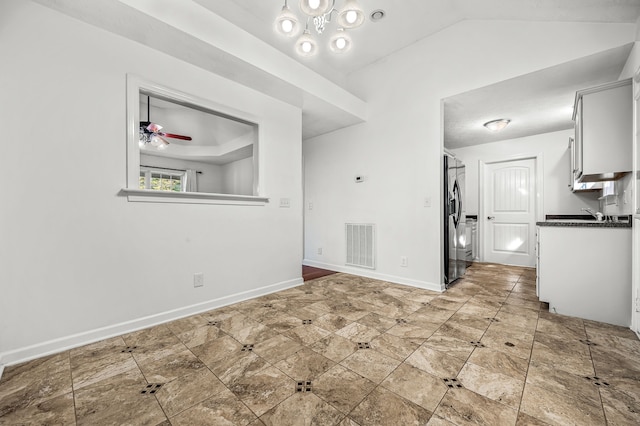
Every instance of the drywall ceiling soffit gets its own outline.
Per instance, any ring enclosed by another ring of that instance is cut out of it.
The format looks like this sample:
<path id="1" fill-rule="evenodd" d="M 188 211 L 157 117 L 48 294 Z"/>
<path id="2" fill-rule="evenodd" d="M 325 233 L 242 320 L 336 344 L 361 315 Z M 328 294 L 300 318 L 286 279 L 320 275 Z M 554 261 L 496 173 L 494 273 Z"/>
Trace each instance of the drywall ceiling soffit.
<path id="1" fill-rule="evenodd" d="M 350 93 L 345 89 L 278 51 L 266 43 L 192 1 L 172 0 L 96 0 L 80 2 L 76 0 L 32 0 L 38 3 L 84 22 L 137 42 L 162 52 L 280 100 L 303 109 L 305 116 L 314 123 L 315 135 L 337 130 L 335 124 L 345 121 L 357 123 L 365 121 L 367 113 L 366 103 Z M 320 99 L 313 111 L 304 111 L 305 98 L 309 96 Z"/>
<path id="2" fill-rule="evenodd" d="M 619 47 L 507 80 L 488 86 L 463 93 L 444 99 L 444 147 L 451 149 L 513 139 L 545 133 L 573 128 L 572 114 L 576 91 L 617 80 L 634 45 L 630 43 Z M 511 119 L 511 123 L 502 131 L 495 133 L 489 131 L 482 125 L 489 121 L 501 118 Z"/>
<path id="3" fill-rule="evenodd" d="M 335 30 L 335 22 L 330 23 L 324 34 L 316 37 L 312 28 L 312 33 L 320 43 L 321 51 L 314 58 L 301 58 L 293 50 L 293 39 L 283 37 L 275 32 L 273 23 L 285 0 L 258 1 L 254 0 L 192 0 L 269 44 L 285 54 L 339 84 L 343 83 L 347 75 L 379 60 L 395 52 L 456 23 L 465 20 L 496 20 L 566 22 L 635 23 L 640 13 L 640 0 L 482 0 L 404 0 L 400 1 L 378 0 L 360 0 L 359 4 L 364 9 L 367 20 L 363 26 L 349 32 L 353 40 L 353 48 L 344 55 L 335 55 L 327 47 L 329 37 Z M 378 22 L 369 21 L 368 14 L 377 9 L 385 9 L 386 17 Z M 289 0 L 289 8 L 298 13 L 298 0 Z M 336 4 L 339 8 L 345 0 L 336 0 Z"/>

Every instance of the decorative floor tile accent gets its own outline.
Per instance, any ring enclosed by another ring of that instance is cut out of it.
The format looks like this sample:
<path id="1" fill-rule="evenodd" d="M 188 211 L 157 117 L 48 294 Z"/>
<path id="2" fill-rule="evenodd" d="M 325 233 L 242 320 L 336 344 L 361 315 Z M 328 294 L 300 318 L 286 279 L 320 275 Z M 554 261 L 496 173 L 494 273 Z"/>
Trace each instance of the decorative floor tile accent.
<path id="1" fill-rule="evenodd" d="M 217 321 L 208 321 L 207 325 L 210 326 L 218 326 L 219 324 L 219 322 Z"/>
<path id="2" fill-rule="evenodd" d="M 241 351 L 253 351 L 254 347 L 254 344 L 246 344 L 242 347 Z"/>
<path id="3" fill-rule="evenodd" d="M 594 342 L 592 342 L 588 339 L 580 339 L 580 342 L 586 344 L 588 346 L 599 346 Z"/>
<path id="4" fill-rule="evenodd" d="M 136 348 L 137 350 L 137 346 L 127 346 L 125 349 L 121 350 L 121 353 L 132 353 Z"/>
<path id="5" fill-rule="evenodd" d="M 396 319 L 396 323 L 399 324 L 407 324 L 407 321 L 404 319 L 403 319 L 399 318 L 401 319 Z"/>
<path id="6" fill-rule="evenodd" d="M 478 341 L 471 341 L 470 344 L 475 347 L 478 348 L 484 348 L 485 346 L 484 344 Z"/>
<path id="7" fill-rule="evenodd" d="M 312 324 L 312 320 L 310 319 L 306 319 L 308 320 L 302 320 L 302 324 L 305 325 Z"/>
<path id="8" fill-rule="evenodd" d="M 610 384 L 597 376 L 586 376 L 585 378 L 595 385 L 598 386 L 603 386 L 608 387 L 611 385 Z"/>
<path id="9" fill-rule="evenodd" d="M 510 342 L 505 342 L 505 344 L 504 342 L 505 346 L 509 347 L 513 347 L 516 345 Z"/>
<path id="10" fill-rule="evenodd" d="M 159 383 L 149 383 L 141 392 L 140 390 L 140 394 L 154 394 L 161 388 L 163 384 Z"/>
<path id="11" fill-rule="evenodd" d="M 311 392 L 312 390 L 312 382 L 310 381 L 297 381 L 296 384 L 296 392 L 304 393 L 307 392 Z"/>
<path id="12" fill-rule="evenodd" d="M 447 387 L 452 388 L 460 388 L 464 387 L 462 385 L 457 379 L 453 378 L 450 379 L 448 378 L 443 379 L 443 380 Z"/>
<path id="13" fill-rule="evenodd" d="M 492 323 L 496 322 L 500 322 L 501 321 L 497 318 L 493 318 L 488 317 L 484 319 L 490 320 L 488 321 Z"/>
<path id="14" fill-rule="evenodd" d="M 273 308 L 273 305 L 271 304 L 263 304 L 263 307 L 266 308 Z"/>
<path id="15" fill-rule="evenodd" d="M 369 342 L 358 342 L 358 349 L 370 349 L 371 347 Z"/>

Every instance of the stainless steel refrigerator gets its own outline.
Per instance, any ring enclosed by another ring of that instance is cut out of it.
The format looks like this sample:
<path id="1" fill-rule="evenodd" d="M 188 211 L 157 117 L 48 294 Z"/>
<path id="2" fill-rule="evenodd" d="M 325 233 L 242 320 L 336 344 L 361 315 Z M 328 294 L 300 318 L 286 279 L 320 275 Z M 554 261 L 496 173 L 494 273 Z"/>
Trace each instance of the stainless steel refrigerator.
<path id="1" fill-rule="evenodd" d="M 465 167 L 463 163 L 450 154 L 444 154 L 444 262 L 444 282 L 448 288 L 456 279 L 464 275 L 466 268 L 466 238 L 465 225 L 466 219 L 464 201 L 465 179 Z"/>

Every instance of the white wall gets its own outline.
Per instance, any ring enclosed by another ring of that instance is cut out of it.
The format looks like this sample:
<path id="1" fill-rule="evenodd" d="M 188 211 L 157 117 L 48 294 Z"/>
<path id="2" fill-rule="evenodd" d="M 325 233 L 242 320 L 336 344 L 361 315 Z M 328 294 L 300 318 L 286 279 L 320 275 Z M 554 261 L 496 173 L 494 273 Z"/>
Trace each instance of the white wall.
<path id="1" fill-rule="evenodd" d="M 543 214 L 585 214 L 580 209 L 588 207 L 597 210 L 599 205 L 597 198 L 601 195 L 601 191 L 573 193 L 568 188 L 570 161 L 570 151 L 568 147 L 568 139 L 573 136 L 573 129 L 490 143 L 450 150 L 466 164 L 466 214 L 478 214 L 480 173 L 478 161 L 489 162 L 522 156 L 542 154 L 543 162 Z"/>
<path id="2" fill-rule="evenodd" d="M 0 83 L 3 140 L 0 167 L 5 176 L 12 176 L 12 184 L 3 186 L 0 217 L 0 365 L 170 318 L 213 305 L 300 283 L 302 250 L 301 110 L 143 46 L 85 24 L 33 3 L 14 0 L 1 2 Z M 291 209 L 280 209 L 274 202 L 256 206 L 134 203 L 118 193 L 126 184 L 126 73 L 134 73 L 162 85 L 258 116 L 264 134 L 260 149 L 264 196 L 291 198 Z M 193 273 L 204 272 L 204 288 L 193 289 Z M 157 249 L 171 249 L 172 262 L 165 262 Z"/>
<path id="3" fill-rule="evenodd" d="M 463 21 L 352 74 L 349 79 L 350 89 L 369 104 L 369 120 L 365 123 L 303 141 L 305 167 L 305 202 L 313 202 L 313 210 L 305 209 L 305 263 L 370 275 L 370 271 L 344 267 L 344 223 L 348 221 L 372 221 L 378 224 L 377 246 L 378 268 L 372 273 L 383 278 L 433 288 L 441 288 L 441 158 L 442 150 L 440 101 L 444 98 L 635 41 L 635 24 L 555 23 L 492 21 Z M 353 178 L 358 172 L 368 177 L 364 183 L 354 184 Z M 408 256 L 408 268 L 400 267 L 400 256 Z M 425 207 L 425 198 L 430 198 L 432 207 Z M 323 255 L 316 254 L 319 247 L 323 247 Z"/>
<path id="4" fill-rule="evenodd" d="M 222 166 L 222 175 L 223 189 L 222 193 L 232 194 L 253 195 L 253 178 L 254 174 L 253 161 L 253 157 L 243 159 L 228 163 Z"/>

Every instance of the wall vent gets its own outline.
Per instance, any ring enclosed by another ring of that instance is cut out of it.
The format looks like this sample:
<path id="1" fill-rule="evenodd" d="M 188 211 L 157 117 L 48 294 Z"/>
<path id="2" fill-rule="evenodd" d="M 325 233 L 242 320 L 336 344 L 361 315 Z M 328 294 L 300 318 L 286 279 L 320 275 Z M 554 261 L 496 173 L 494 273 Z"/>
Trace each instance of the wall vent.
<path id="1" fill-rule="evenodd" d="M 375 224 L 365 224 L 345 223 L 346 237 L 346 265 L 366 268 L 375 269 Z"/>

